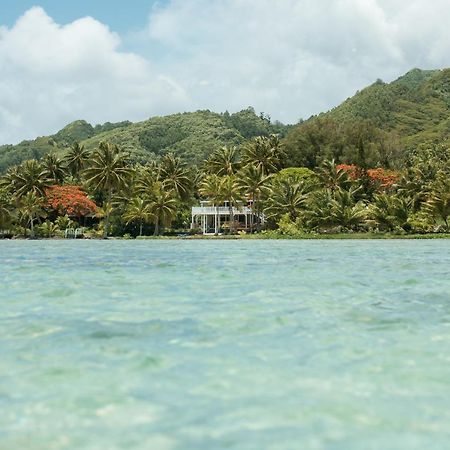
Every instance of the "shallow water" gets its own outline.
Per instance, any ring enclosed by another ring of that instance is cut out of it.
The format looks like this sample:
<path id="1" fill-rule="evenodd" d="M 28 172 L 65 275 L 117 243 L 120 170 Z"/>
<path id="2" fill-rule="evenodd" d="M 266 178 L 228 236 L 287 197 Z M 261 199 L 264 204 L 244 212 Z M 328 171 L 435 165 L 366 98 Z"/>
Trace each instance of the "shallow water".
<path id="1" fill-rule="evenodd" d="M 450 433 L 450 241 L 179 241 L 0 241 L 0 446 L 2 450 L 102 449 L 208 449 L 448 449 Z"/>

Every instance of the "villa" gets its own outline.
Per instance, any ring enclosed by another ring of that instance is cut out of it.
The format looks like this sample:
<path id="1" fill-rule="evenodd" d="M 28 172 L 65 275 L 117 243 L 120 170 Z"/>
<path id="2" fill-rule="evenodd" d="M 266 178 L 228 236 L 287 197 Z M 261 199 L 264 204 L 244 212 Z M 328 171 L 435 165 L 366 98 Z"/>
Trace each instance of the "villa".
<path id="1" fill-rule="evenodd" d="M 235 231 L 251 231 L 260 224 L 263 225 L 265 220 L 262 213 L 258 215 L 254 210 L 252 206 L 251 200 L 245 205 L 241 205 L 230 209 L 228 202 L 224 202 L 223 204 L 216 206 L 209 201 L 201 201 L 199 207 L 192 207 L 192 216 L 191 229 L 199 228 L 203 234 L 208 235 L 221 234 L 230 230 L 230 224 L 233 223 L 233 227 Z"/>

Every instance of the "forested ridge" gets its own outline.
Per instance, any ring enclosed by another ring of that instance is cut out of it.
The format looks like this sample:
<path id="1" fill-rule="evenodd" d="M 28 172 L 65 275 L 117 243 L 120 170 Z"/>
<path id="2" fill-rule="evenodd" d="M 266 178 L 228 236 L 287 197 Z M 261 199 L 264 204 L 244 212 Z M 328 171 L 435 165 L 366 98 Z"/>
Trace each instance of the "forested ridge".
<path id="1" fill-rule="evenodd" d="M 125 122 L 93 126 L 84 121 L 73 122 L 55 135 L 0 148 L 0 168 L 5 172 L 0 178 L 0 228 L 13 235 L 50 236 L 89 220 L 92 236 L 157 234 L 189 230 L 190 208 L 201 200 L 209 200 L 212 205 L 226 204 L 233 208 L 249 203 L 256 216 L 265 217 L 264 225 L 258 224 L 249 231 L 293 236 L 311 233 L 362 232 L 409 234 L 444 233 L 450 230 L 450 70 L 423 71 L 414 69 L 388 85 L 379 80 L 332 110 L 291 126 L 271 121 L 269 117 L 250 108 L 234 114 L 200 111 L 153 118 L 139 123 Z M 234 234 L 238 228 L 230 208 L 230 217 L 224 227 L 225 233 Z"/>
<path id="2" fill-rule="evenodd" d="M 63 157 L 75 142 L 82 144 L 89 150 L 95 148 L 102 141 L 113 143 L 128 151 L 132 161 L 142 163 L 156 160 L 168 153 L 172 153 L 183 158 L 187 163 L 192 165 L 201 163 L 212 151 L 225 145 L 238 145 L 256 136 L 267 136 L 274 133 L 284 137 L 290 127 L 279 123 L 272 123 L 268 117 L 261 113 L 257 115 L 252 107 L 233 114 L 227 112 L 220 114 L 206 110 L 189 113 L 183 113 L 160 117 L 154 117 L 138 123 L 125 122 L 104 124 L 93 126 L 83 120 L 74 121 L 52 136 L 42 137 L 15 145 L 0 145 L 0 173 L 10 167 L 28 159 L 39 159 L 50 152 Z"/>

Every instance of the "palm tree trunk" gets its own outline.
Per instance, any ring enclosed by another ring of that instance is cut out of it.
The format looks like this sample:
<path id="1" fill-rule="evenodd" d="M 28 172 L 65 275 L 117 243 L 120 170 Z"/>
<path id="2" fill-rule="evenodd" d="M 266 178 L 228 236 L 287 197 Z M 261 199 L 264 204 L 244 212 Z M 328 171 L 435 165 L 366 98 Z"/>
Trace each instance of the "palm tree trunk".
<path id="1" fill-rule="evenodd" d="M 112 197 L 112 190 L 113 189 L 109 188 L 108 195 L 107 205 L 105 217 L 105 222 L 104 226 L 103 239 L 107 239 L 109 229 L 110 209 L 110 205 Z"/>
<path id="2" fill-rule="evenodd" d="M 253 205 L 255 208 L 255 212 L 257 223 L 256 227 L 256 231 L 259 232 L 260 230 L 261 221 L 259 203 L 259 196 L 256 196 L 254 200 L 254 204 Z"/>
<path id="3" fill-rule="evenodd" d="M 30 238 L 33 239 L 34 239 L 35 235 L 34 237 L 34 220 L 32 216 L 30 214 Z"/>
<path id="4" fill-rule="evenodd" d="M 234 216 L 233 207 L 231 203 L 232 202 L 229 202 L 229 206 L 230 224 L 230 234 L 233 234 L 234 232 Z"/>
<path id="5" fill-rule="evenodd" d="M 215 219 L 216 223 L 215 224 L 215 229 L 217 230 L 217 234 L 221 233 L 220 232 L 219 225 L 220 218 L 219 220 L 219 208 L 217 204 L 216 207 L 216 215 Z"/>
<path id="6" fill-rule="evenodd" d="M 141 219 L 140 223 L 139 234 L 140 238 L 142 236 L 143 228 L 143 223 Z"/>
<path id="7" fill-rule="evenodd" d="M 157 216 L 155 222 L 154 236 L 158 236 L 159 234 L 159 219 Z"/>
<path id="8" fill-rule="evenodd" d="M 251 195 L 252 202 L 251 205 L 250 226 L 250 233 L 253 233 L 253 225 L 254 207 L 254 202 L 255 196 L 254 191 Z"/>

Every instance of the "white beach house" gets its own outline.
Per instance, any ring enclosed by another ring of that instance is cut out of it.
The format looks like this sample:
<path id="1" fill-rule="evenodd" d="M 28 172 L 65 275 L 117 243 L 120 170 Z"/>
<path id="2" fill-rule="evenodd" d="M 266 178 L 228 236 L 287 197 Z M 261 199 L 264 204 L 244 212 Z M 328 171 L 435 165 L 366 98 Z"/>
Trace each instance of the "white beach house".
<path id="1" fill-rule="evenodd" d="M 234 231 L 250 231 L 260 224 L 264 224 L 264 214 L 257 215 L 252 207 L 251 201 L 237 207 L 230 208 L 227 201 L 217 206 L 213 205 L 210 201 L 201 201 L 199 207 L 192 207 L 192 216 L 191 229 L 199 228 L 203 234 L 208 235 L 220 234 L 230 230 L 230 225 L 232 222 Z"/>

